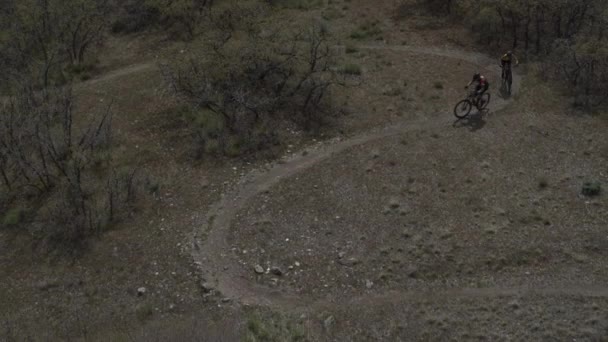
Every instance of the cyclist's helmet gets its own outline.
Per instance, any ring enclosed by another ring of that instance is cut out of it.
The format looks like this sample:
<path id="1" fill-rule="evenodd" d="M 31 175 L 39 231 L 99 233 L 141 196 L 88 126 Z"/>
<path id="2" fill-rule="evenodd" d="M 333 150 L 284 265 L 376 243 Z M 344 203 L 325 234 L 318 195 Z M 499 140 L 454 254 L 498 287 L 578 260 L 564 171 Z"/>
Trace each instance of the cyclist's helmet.
<path id="1" fill-rule="evenodd" d="M 473 79 L 475 80 L 479 80 L 481 76 L 482 75 L 478 72 L 477 72 L 473 75 Z"/>
<path id="2" fill-rule="evenodd" d="M 512 56 L 512 52 L 510 49 L 507 53 L 508 56 Z"/>

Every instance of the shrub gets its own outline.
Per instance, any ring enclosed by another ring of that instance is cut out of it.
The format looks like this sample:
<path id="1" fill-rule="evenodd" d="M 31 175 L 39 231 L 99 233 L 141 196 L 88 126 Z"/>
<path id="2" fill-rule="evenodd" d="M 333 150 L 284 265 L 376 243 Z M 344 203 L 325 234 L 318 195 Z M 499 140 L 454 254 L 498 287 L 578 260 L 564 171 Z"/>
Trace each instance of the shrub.
<path id="1" fill-rule="evenodd" d="M 402 94 L 402 90 L 400 88 L 396 87 L 392 88 L 383 92 L 383 95 L 388 96 L 398 96 Z"/>
<path id="2" fill-rule="evenodd" d="M 323 0 L 268 0 L 267 2 L 272 6 L 280 6 L 284 8 L 296 9 L 303 10 L 308 10 L 319 7 L 323 5 Z"/>
<path id="3" fill-rule="evenodd" d="M 171 89 L 184 100 L 187 110 L 185 114 L 202 151 L 208 153 L 218 150 L 221 154 L 234 155 L 256 151 L 277 140 L 277 126 L 287 119 L 309 130 L 326 122 L 333 114 L 330 90 L 337 82 L 337 74 L 329 68 L 332 59 L 327 29 L 318 23 L 311 25 L 308 29 L 294 32 L 287 30 L 260 32 L 257 11 L 246 13 L 249 23 L 248 40 L 237 40 L 229 27 L 217 27 L 208 33 L 217 39 L 209 39 L 190 55 L 181 56 L 168 65 L 163 66 L 163 72 Z"/>
<path id="4" fill-rule="evenodd" d="M 280 314 L 268 312 L 270 313 L 254 313 L 250 314 L 247 320 L 247 328 L 245 341 L 255 342 L 258 341 L 303 341 L 307 339 L 302 328 L 289 317 L 284 316 Z"/>
<path id="5" fill-rule="evenodd" d="M 69 88 L 53 89 L 43 89 L 42 94 L 25 85 L 16 96 L 17 100 L 0 108 L 0 171 L 1 176 L 0 190 L 9 194 L 8 207 L 23 200 L 32 209 L 32 221 L 46 226 L 38 231 L 38 236 L 46 242 L 59 245 L 67 252 L 74 252 L 91 236 L 99 233 L 111 223 L 117 221 L 135 199 L 135 172 L 110 169 L 100 160 L 110 146 L 111 130 L 111 112 L 107 111 L 100 120 L 88 123 L 80 120 L 73 112 L 72 104 L 74 100 Z M 23 215 L 18 211 L 9 211 L 2 221 L 8 225 L 18 225 Z M 31 194 L 25 195 L 21 189 L 30 189 Z"/>
<path id="6" fill-rule="evenodd" d="M 377 36 L 382 33 L 382 29 L 379 26 L 379 21 L 374 21 L 372 22 L 364 23 L 351 33 L 350 38 L 360 40 L 364 39 Z"/>
<path id="7" fill-rule="evenodd" d="M 22 221 L 24 217 L 25 211 L 21 208 L 15 208 L 8 210 L 4 215 L 2 221 L 2 225 L 5 227 L 13 227 L 19 225 Z"/>
<path id="8" fill-rule="evenodd" d="M 357 76 L 362 74 L 362 71 L 360 66 L 355 64 L 347 64 L 341 67 L 340 67 L 338 71 L 342 74 L 351 75 L 357 75 Z"/>
<path id="9" fill-rule="evenodd" d="M 111 25 L 111 31 L 115 34 L 128 34 L 142 31 L 156 25 L 160 22 L 161 14 L 159 8 L 152 6 L 145 0 L 128 0 L 119 4 L 120 8 L 114 9 L 118 13 L 115 20 Z"/>
<path id="10" fill-rule="evenodd" d="M 585 182 L 582 187 L 582 191 L 581 191 L 583 195 L 588 197 L 592 197 L 600 195 L 601 191 L 601 186 L 600 182 Z"/>
<path id="11" fill-rule="evenodd" d="M 350 46 L 346 46 L 345 52 L 348 54 L 350 54 L 358 52 L 358 49 L 356 47 L 349 45 Z"/>

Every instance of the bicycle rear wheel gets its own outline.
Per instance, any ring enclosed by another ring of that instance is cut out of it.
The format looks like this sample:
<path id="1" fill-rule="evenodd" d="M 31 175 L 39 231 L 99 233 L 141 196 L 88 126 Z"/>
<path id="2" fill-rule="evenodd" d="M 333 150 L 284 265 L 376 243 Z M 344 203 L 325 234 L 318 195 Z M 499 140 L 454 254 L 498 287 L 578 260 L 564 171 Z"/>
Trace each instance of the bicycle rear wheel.
<path id="1" fill-rule="evenodd" d="M 454 115 L 458 118 L 460 119 L 466 117 L 470 112 L 473 106 L 471 102 L 467 99 L 466 99 L 459 102 L 458 102 L 454 108 Z"/>

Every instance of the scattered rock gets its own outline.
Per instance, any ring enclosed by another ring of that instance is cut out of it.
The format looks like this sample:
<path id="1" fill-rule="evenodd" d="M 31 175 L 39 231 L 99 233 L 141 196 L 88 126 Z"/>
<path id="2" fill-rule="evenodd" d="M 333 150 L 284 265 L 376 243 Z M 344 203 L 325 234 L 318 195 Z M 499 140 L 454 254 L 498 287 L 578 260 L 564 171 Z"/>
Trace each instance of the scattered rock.
<path id="1" fill-rule="evenodd" d="M 348 266 L 351 267 L 356 265 L 360 263 L 360 261 L 356 258 L 350 258 L 348 259 L 342 259 L 338 260 L 338 263 L 344 266 Z"/>
<path id="2" fill-rule="evenodd" d="M 373 287 L 374 283 L 370 280 L 366 280 L 366 287 L 367 289 L 371 289 Z"/>
<path id="3" fill-rule="evenodd" d="M 52 280 L 46 279 L 37 283 L 36 286 L 39 290 L 44 291 L 46 291 L 52 288 L 59 286 L 58 282 L 56 280 Z"/>
<path id="4" fill-rule="evenodd" d="M 279 276 L 283 275 L 283 271 L 278 267 L 272 267 L 270 271 L 273 275 L 275 275 Z"/>
<path id="5" fill-rule="evenodd" d="M 335 320 L 334 316 L 331 316 L 331 315 L 325 319 L 323 323 L 325 329 L 329 329 L 335 322 Z"/>
<path id="6" fill-rule="evenodd" d="M 258 265 L 257 264 L 254 268 L 255 273 L 260 274 L 264 274 L 264 268 L 262 266 Z"/>
<path id="7" fill-rule="evenodd" d="M 376 159 L 380 157 L 380 152 L 377 150 L 373 150 L 371 154 L 372 158 Z"/>
<path id="8" fill-rule="evenodd" d="M 399 208 L 400 206 L 400 202 L 398 198 L 394 197 L 390 199 L 389 204 L 390 208 L 395 209 Z"/>
<path id="9" fill-rule="evenodd" d="M 214 290 L 214 286 L 211 284 L 207 282 L 205 282 L 201 284 L 201 287 L 205 293 L 208 293 Z"/>
<path id="10" fill-rule="evenodd" d="M 342 251 L 343 252 L 339 252 L 338 254 L 338 258 L 341 259 L 346 255 L 346 253 Z"/>
<path id="11" fill-rule="evenodd" d="M 415 279 L 419 277 L 419 272 L 417 268 L 415 267 L 411 267 L 407 269 L 407 274 L 410 278 L 414 278 Z"/>
<path id="12" fill-rule="evenodd" d="M 227 303 L 231 302 L 231 298 L 222 298 L 221 302 L 223 303 Z"/>
<path id="13" fill-rule="evenodd" d="M 300 263 L 296 261 L 294 264 L 296 267 L 300 267 Z"/>
<path id="14" fill-rule="evenodd" d="M 139 287 L 137 290 L 137 294 L 138 296 L 142 296 L 146 293 L 147 289 L 144 287 Z"/>

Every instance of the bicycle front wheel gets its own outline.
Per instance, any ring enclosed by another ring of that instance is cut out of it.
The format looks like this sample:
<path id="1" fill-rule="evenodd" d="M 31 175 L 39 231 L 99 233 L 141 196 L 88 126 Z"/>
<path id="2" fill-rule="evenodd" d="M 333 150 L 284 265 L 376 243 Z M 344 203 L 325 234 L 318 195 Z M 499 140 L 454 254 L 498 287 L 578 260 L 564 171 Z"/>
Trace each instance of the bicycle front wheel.
<path id="1" fill-rule="evenodd" d="M 456 117 L 460 119 L 466 117 L 470 112 L 472 108 L 472 103 L 467 99 L 466 99 L 457 103 L 457 104 L 454 109 L 454 114 Z"/>

